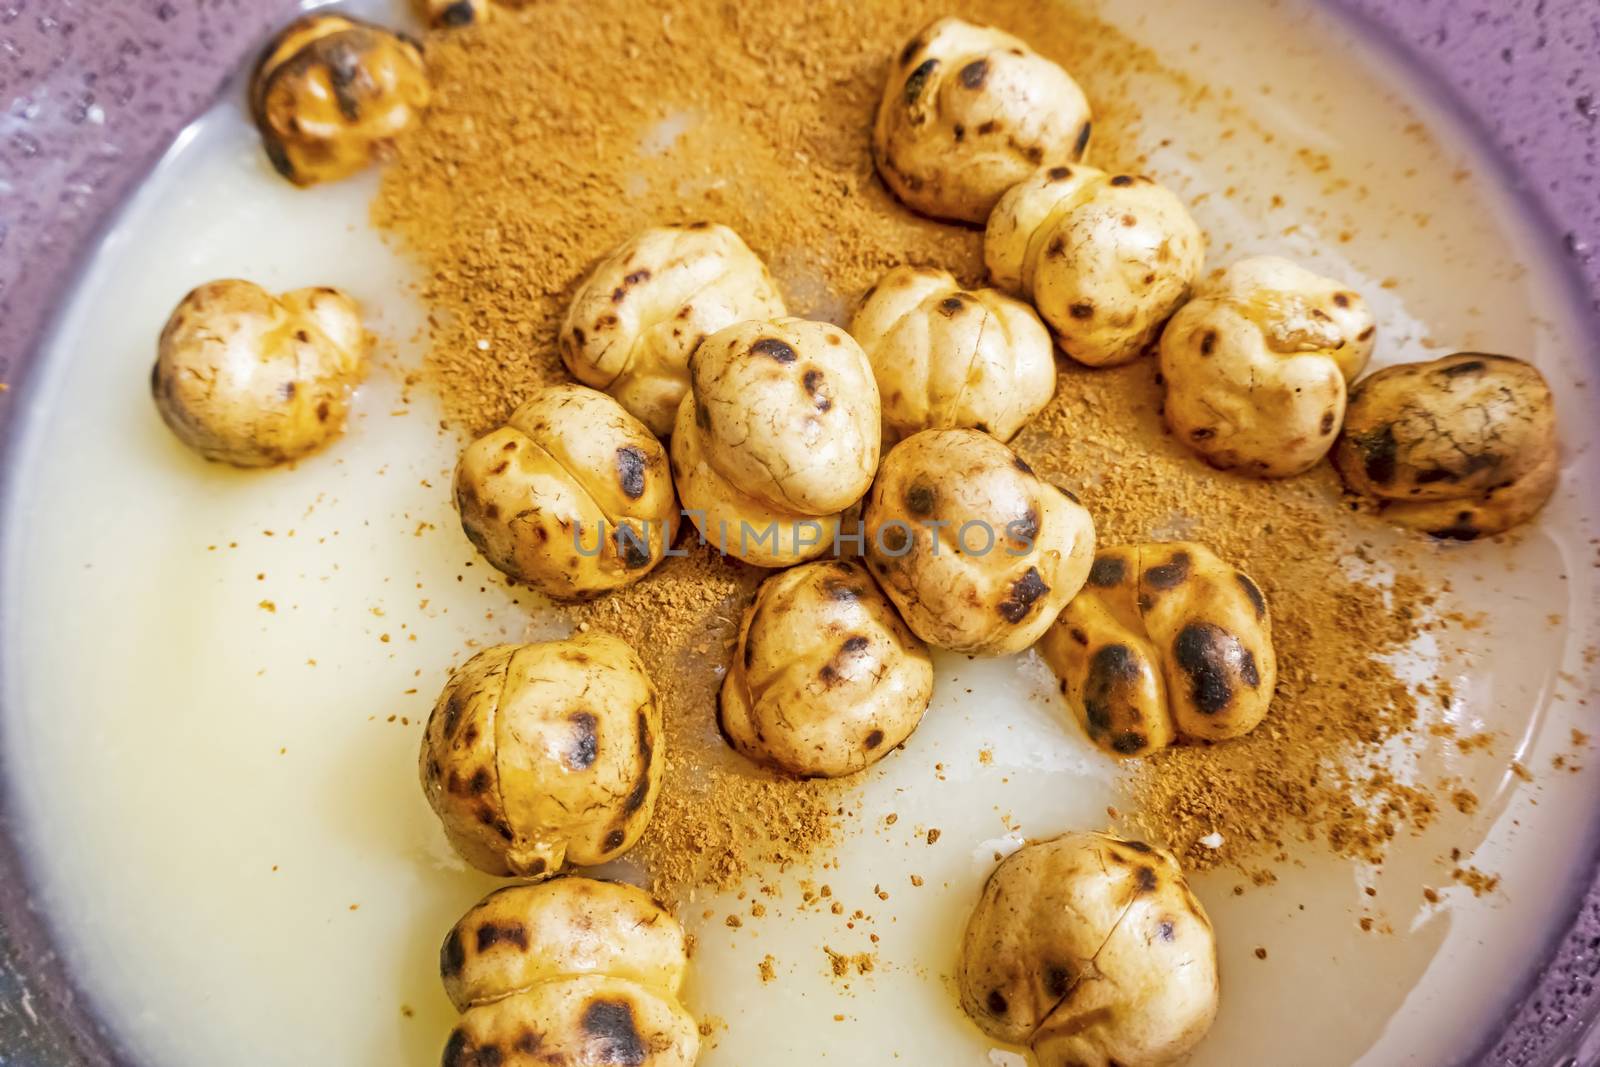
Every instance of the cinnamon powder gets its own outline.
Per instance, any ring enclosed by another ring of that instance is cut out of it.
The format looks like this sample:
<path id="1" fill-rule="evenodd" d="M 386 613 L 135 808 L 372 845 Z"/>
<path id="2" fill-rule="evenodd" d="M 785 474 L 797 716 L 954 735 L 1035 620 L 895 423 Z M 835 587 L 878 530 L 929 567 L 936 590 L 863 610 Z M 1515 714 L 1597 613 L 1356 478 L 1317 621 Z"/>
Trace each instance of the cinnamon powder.
<path id="1" fill-rule="evenodd" d="M 436 104 L 385 173 L 373 216 L 422 267 L 421 294 L 432 312 L 425 380 L 438 390 L 449 423 L 471 434 L 488 430 L 543 384 L 567 380 L 553 341 L 568 299 L 592 263 L 644 226 L 706 218 L 732 225 L 772 266 L 794 313 L 844 323 L 853 300 L 892 265 L 941 265 L 972 286 L 983 282 L 980 232 L 918 217 L 896 203 L 874 176 L 868 139 L 889 56 L 905 38 L 947 8 L 934 0 L 830 1 L 782 5 L 680 0 L 664 11 L 627 0 L 552 0 L 505 10 L 485 27 L 432 35 L 426 45 Z M 1130 768 L 1131 829 L 1176 849 L 1189 866 L 1259 866 L 1300 841 L 1320 841 L 1342 854 L 1378 860 L 1391 839 L 1432 819 L 1438 802 L 1383 770 L 1376 749 L 1417 725 L 1416 699 L 1381 658 L 1418 635 L 1434 595 L 1401 541 L 1341 504 L 1336 476 L 1324 465 L 1305 477 L 1270 484 L 1209 471 L 1164 433 L 1153 364 L 1096 372 L 1064 365 L 1057 399 L 1014 444 L 1038 470 L 1081 494 L 1094 515 L 1102 544 L 1178 536 L 1205 541 L 1256 578 L 1272 604 L 1281 679 L 1272 712 L 1252 736 L 1219 746 L 1174 748 Z M 759 865 L 808 862 L 851 813 L 851 784 L 795 781 L 766 774 L 731 753 L 715 729 L 716 692 L 742 609 L 765 574 L 702 549 L 666 563 L 640 584 L 591 604 L 563 609 L 574 622 L 615 632 L 639 649 L 663 694 L 668 735 L 666 783 L 654 822 L 637 852 L 664 897 L 737 883 Z M 1135 82 L 1156 77 L 1198 94 L 1117 31 L 1062 4 L 1037 0 L 971 0 L 961 14 L 1017 32 L 1079 77 L 1096 108 L 1095 163 L 1130 170 L 1144 163 L 1126 137 L 1138 125 Z M 1351 563 L 1377 550 L 1399 574 L 1381 590 L 1350 578 Z"/>

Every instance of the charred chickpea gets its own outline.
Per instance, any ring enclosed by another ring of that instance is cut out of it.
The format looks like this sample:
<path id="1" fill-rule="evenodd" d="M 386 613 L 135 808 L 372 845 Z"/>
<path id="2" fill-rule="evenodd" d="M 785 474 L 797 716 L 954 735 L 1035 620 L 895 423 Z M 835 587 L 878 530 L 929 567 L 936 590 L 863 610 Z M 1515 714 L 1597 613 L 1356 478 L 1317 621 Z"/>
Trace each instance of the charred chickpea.
<path id="1" fill-rule="evenodd" d="M 1066 491 L 1041 480 L 1023 460 L 995 438 L 972 429 L 926 430 L 899 443 L 886 455 L 865 509 L 867 559 L 872 571 L 913 632 L 933 647 L 980 655 L 1000 655 L 1020 651 L 1036 641 L 1085 582 L 1094 550 L 1094 527 L 1088 512 Z"/>
<path id="2" fill-rule="evenodd" d="M 265 49 L 254 72 L 250 90 L 251 111 L 270 161 L 283 177 L 301 186 L 346 178 L 390 154 L 395 139 L 416 121 L 430 102 L 431 91 L 420 47 L 409 38 L 362 21 L 335 14 L 308 14 L 285 28 Z"/>
<path id="3" fill-rule="evenodd" d="M 1189 888 L 1174 857 L 1164 850 L 1098 833 L 1073 833 L 1026 846 L 1003 861 L 990 877 L 966 929 L 958 977 L 962 1007 L 986 1034 L 1000 1041 L 1030 1046 L 1040 1067 L 1125 1064 L 1140 1067 L 1166 1067 L 1181 1062 L 1207 1034 L 1217 1013 L 1219 990 L 1214 931 L 1204 909 Z"/>
<path id="4" fill-rule="evenodd" d="M 721 689 L 718 723 L 734 748 L 751 759 L 802 777 L 840 777 L 865 769 L 895 749 L 914 732 L 931 699 L 934 669 L 925 644 L 909 631 L 862 563 L 837 560 L 810 563 L 775 574 L 764 583 L 744 617 L 734 658 Z"/>
<path id="5" fill-rule="evenodd" d="M 1097 554 L 1084 587 L 1041 640 L 1040 652 L 1059 678 L 1061 691 L 1090 740 L 1120 758 L 1146 755 L 1178 740 L 1219 741 L 1242 736 L 1261 723 L 1273 697 L 1277 673 L 1269 610 L 1261 590 L 1249 576 L 1227 564 L 1205 546 L 1187 541 L 1108 547 Z"/>
<path id="6" fill-rule="evenodd" d="M 1054 348 L 1049 334 L 1030 307 L 991 289 L 964 291 L 951 274 L 943 270 L 905 266 L 890 271 L 868 293 L 852 319 L 851 330 L 871 360 L 881 396 L 886 442 L 926 429 L 972 427 L 1007 441 L 1052 399 L 1057 381 Z"/>
<path id="7" fill-rule="evenodd" d="M 1187 298 L 1204 264 L 1204 238 L 1180 199 L 1147 177 L 1124 174 L 1110 175 L 1088 166 L 1043 167 L 1005 193 L 989 218 L 985 235 L 985 260 L 995 285 L 1031 300 L 1066 354 L 1086 366 L 1112 366 L 1132 361 L 1149 349 L 1167 320 Z"/>
<path id="8" fill-rule="evenodd" d="M 469 911 L 451 930 L 440 951 L 440 970 L 447 994 L 462 1016 L 447 1041 L 441 1067 L 531 1067 L 627 1064 L 636 1067 L 692 1067 L 700 1046 L 697 1025 L 679 1000 L 688 967 L 686 937 L 677 920 L 645 892 L 632 886 L 577 877 L 565 877 L 537 884 L 511 886 L 492 893 Z"/>
<path id="9" fill-rule="evenodd" d="M 1245 258 L 1214 276 L 1169 321 L 1160 340 L 1160 370 L 1166 386 L 1165 418 L 1177 438 L 1215 467 L 1271 478 L 1292 476 L 1310 468 L 1328 454 L 1344 418 L 1348 384 L 1364 370 L 1373 350 L 1377 326 L 1362 297 L 1349 288 L 1278 257 Z"/>
<path id="10" fill-rule="evenodd" d="M 689 388 L 689 356 L 707 336 L 744 320 L 782 318 L 786 313 L 784 302 L 765 264 L 731 228 L 699 221 L 688 225 L 647 229 L 608 255 L 580 285 L 558 335 L 558 348 L 569 371 L 583 383 L 610 394 L 661 439 L 671 434 L 681 400 Z"/>
<path id="11" fill-rule="evenodd" d="M 1343 431 L 1333 453 L 1333 462 L 1351 491 L 1374 499 L 1384 517 L 1440 539 L 1469 540 L 1500 533 L 1533 519 L 1552 495 L 1560 478 L 1560 453 L 1552 392 L 1540 372 L 1530 363 L 1508 356 L 1466 352 L 1431 361 L 1385 367 L 1359 382 L 1352 391 Z"/>
<path id="12" fill-rule="evenodd" d="M 857 502 L 870 486 L 879 458 L 881 422 L 878 391 L 866 355 L 846 332 L 826 323 L 785 318 L 740 323 L 712 335 L 696 350 L 690 362 L 691 390 L 680 405 L 671 445 L 672 466 L 685 511 L 692 516 L 706 540 L 747 563 L 766 567 L 788 566 L 831 549 L 842 512 Z"/>
<path id="13" fill-rule="evenodd" d="M 955 18 L 942 18 L 925 27 L 891 60 L 888 80 L 878 111 L 873 140 L 876 163 L 887 186 L 906 204 L 925 215 L 983 223 L 1002 194 L 1038 167 L 1079 162 L 1087 150 L 1092 130 L 1089 104 L 1076 82 L 1060 67 L 1008 33 Z"/>
<path id="14" fill-rule="evenodd" d="M 415 0 L 420 13 L 434 27 L 458 28 L 484 22 L 491 16 L 491 0 Z"/>
<path id="15" fill-rule="evenodd" d="M 207 459 L 245 467 L 263 467 L 293 461 L 321 448 L 342 432 L 353 391 L 365 375 L 371 340 L 362 323 L 360 309 L 355 300 L 333 288 L 306 288 L 275 296 L 248 280 L 221 280 L 198 287 L 180 302 L 162 332 L 152 376 L 152 393 L 161 418 L 182 442 Z"/>
<path id="16" fill-rule="evenodd" d="M 548 643 L 495 646 L 476 655 L 452 675 L 430 717 L 418 759 L 423 788 L 454 849 L 472 865 L 490 874 L 538 878 L 557 874 L 565 864 L 593 867 L 622 855 L 640 838 L 652 815 L 663 774 L 661 715 L 654 687 L 633 649 L 616 637 L 596 632 Z"/>
<path id="17" fill-rule="evenodd" d="M 578 385 L 546 388 L 522 406 L 500 427 L 469 445 L 458 462 L 454 491 L 464 530 L 481 553 L 495 568 L 558 600 L 590 597 L 635 583 L 661 562 L 674 534 L 678 518 L 669 462 L 661 443 L 609 396 Z"/>

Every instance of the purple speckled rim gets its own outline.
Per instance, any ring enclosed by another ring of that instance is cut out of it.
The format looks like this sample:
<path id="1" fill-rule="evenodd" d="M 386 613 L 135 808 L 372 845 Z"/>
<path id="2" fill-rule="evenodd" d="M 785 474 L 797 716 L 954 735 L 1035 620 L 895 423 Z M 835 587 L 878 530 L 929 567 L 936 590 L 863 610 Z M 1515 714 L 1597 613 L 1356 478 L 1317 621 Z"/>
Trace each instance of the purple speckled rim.
<path id="1" fill-rule="evenodd" d="M 50 317 L 102 226 L 180 129 L 216 96 L 266 32 L 296 9 L 293 0 L 0 0 L 0 383 L 0 448 L 9 455 L 17 405 L 26 398 L 30 363 Z M 1573 296 L 1594 310 L 1600 337 L 1600 3 L 1595 0 L 1325 0 L 1353 17 L 1372 39 L 1430 75 L 1443 99 L 1500 149 L 1507 180 L 1525 192 L 1536 220 L 1573 261 Z M 29 894 L 4 795 L 0 790 L 0 1064 L 47 1067 L 128 1063 L 52 950 L 50 930 Z M 1507 1067 L 1550 1067 L 1600 1063 L 1600 1049 L 1583 1047 L 1600 1013 L 1600 856 L 1599 851 L 1574 871 L 1576 914 L 1549 947 L 1548 960 L 1475 1063 Z"/>

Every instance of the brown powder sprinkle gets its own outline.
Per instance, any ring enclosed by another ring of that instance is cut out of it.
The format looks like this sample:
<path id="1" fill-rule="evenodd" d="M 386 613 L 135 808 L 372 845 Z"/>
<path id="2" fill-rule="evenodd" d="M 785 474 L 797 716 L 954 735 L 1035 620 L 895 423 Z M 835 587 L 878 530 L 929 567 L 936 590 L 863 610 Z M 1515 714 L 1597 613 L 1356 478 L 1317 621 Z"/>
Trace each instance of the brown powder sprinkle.
<path id="1" fill-rule="evenodd" d="M 1475 897 L 1480 897 L 1494 892 L 1498 887 L 1501 881 L 1500 876 L 1488 874 L 1472 866 L 1457 868 L 1452 872 L 1452 878 L 1472 891 Z"/>
<path id="2" fill-rule="evenodd" d="M 823 950 L 828 959 L 830 972 L 836 978 L 848 977 L 853 973 L 864 976 L 873 972 L 876 966 L 876 960 L 872 954 L 864 953 L 849 955 L 839 953 L 827 946 L 823 946 Z"/>
<path id="3" fill-rule="evenodd" d="M 937 0 L 734 5 L 717 0 L 682 0 L 665 13 L 625 0 L 554 1 L 504 10 L 493 23 L 427 39 L 435 105 L 384 173 L 372 217 L 418 264 L 431 341 L 421 381 L 437 389 L 449 427 L 484 432 L 544 384 L 567 380 L 554 339 L 572 291 L 597 259 L 644 226 L 705 218 L 732 225 L 772 267 L 795 314 L 843 322 L 853 301 L 888 268 L 904 263 L 941 265 L 970 286 L 983 281 L 980 231 L 921 218 L 898 205 L 874 174 L 868 138 L 889 55 L 910 33 L 948 10 Z M 1057 398 L 1014 444 L 1038 470 L 1085 497 L 1104 543 L 1181 536 L 1202 540 L 1255 577 L 1271 603 L 1281 679 L 1271 715 L 1251 736 L 1218 747 L 1175 747 L 1130 768 L 1138 829 L 1201 868 L 1281 856 L 1293 841 L 1322 840 L 1342 854 L 1375 860 L 1400 831 L 1425 826 L 1439 809 L 1435 798 L 1378 767 L 1370 753 L 1418 724 L 1416 699 L 1383 658 L 1419 634 L 1435 595 L 1409 557 L 1424 554 L 1342 503 L 1336 476 L 1324 465 L 1305 477 L 1265 483 L 1207 469 L 1165 433 L 1152 360 L 1100 372 L 1064 365 Z M 693 886 L 731 887 L 765 863 L 783 869 L 830 845 L 853 810 L 850 787 L 769 775 L 728 750 L 714 725 L 720 667 L 736 638 L 739 616 L 765 573 L 697 548 L 620 593 L 563 611 L 572 622 L 621 635 L 639 651 L 662 694 L 666 735 L 665 786 L 652 824 L 636 852 L 660 897 L 677 901 Z M 1143 170 L 1132 82 L 1153 77 L 1201 94 L 1116 30 L 1065 4 L 1041 20 L 1033 0 L 970 0 L 962 15 L 1018 32 L 1078 76 L 1096 107 L 1095 158 L 1100 167 Z M 1346 563 L 1378 552 L 1398 571 L 1390 589 L 1377 589 L 1349 578 Z"/>

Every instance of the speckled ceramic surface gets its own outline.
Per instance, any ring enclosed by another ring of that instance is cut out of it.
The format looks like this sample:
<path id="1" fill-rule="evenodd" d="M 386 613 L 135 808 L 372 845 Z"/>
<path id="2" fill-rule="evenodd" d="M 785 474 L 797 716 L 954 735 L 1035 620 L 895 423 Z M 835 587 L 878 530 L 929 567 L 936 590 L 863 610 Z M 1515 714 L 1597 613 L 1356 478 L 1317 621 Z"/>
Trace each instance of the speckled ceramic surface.
<path id="1" fill-rule="evenodd" d="M 187 120 L 209 103 L 270 27 L 296 6 L 291 0 L 0 0 L 0 383 L 0 432 L 10 441 L 12 406 L 25 396 L 29 357 L 100 226 Z M 1500 149 L 1510 176 L 1541 206 L 1549 221 L 1549 239 L 1573 260 L 1572 279 L 1595 309 L 1600 338 L 1600 4 L 1593 0 L 1335 0 L 1389 46 L 1421 65 Z M 40 917 L 27 900 L 24 877 L 0 808 L 0 1063 L 32 1067 L 122 1063 L 57 962 Z M 1480 1061 L 1496 1066 L 1600 1063 L 1600 1048 L 1582 1044 L 1600 1006 L 1600 866 L 1590 859 L 1588 895 L 1563 940 L 1551 947 L 1551 962 Z"/>

